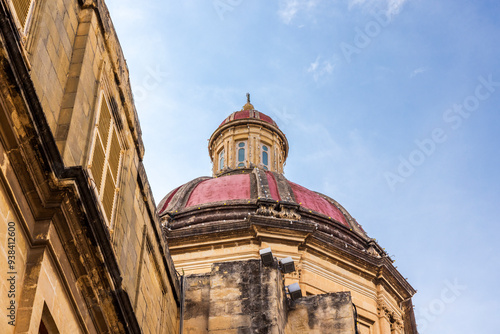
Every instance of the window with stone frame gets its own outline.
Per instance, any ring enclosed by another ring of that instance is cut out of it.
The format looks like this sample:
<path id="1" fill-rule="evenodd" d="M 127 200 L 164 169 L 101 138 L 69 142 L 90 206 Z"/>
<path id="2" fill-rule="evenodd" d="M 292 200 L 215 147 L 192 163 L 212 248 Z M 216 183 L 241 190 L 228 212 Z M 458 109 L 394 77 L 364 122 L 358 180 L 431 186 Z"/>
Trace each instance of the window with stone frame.
<path id="1" fill-rule="evenodd" d="M 226 150 L 222 149 L 219 154 L 219 164 L 218 169 L 221 170 L 224 168 L 224 159 L 225 151 Z"/>
<path id="2" fill-rule="evenodd" d="M 10 0 L 11 6 L 14 9 L 15 15 L 21 28 L 22 34 L 26 33 L 26 29 L 29 23 L 35 4 L 35 0 Z"/>
<path id="3" fill-rule="evenodd" d="M 123 151 L 117 126 L 107 98 L 105 93 L 102 91 L 95 125 L 92 149 L 89 162 L 89 169 L 95 185 L 95 189 L 105 216 L 107 223 L 111 227 L 117 199 L 118 190 Z"/>
<path id="4" fill-rule="evenodd" d="M 262 146 L 261 154 L 262 152 L 261 161 L 264 169 L 267 170 L 269 169 L 269 156 L 270 150 L 268 145 L 264 144 Z"/>
<path id="5" fill-rule="evenodd" d="M 236 148 L 237 167 L 241 168 L 246 166 L 246 142 L 242 141 L 238 142 L 237 141 Z"/>

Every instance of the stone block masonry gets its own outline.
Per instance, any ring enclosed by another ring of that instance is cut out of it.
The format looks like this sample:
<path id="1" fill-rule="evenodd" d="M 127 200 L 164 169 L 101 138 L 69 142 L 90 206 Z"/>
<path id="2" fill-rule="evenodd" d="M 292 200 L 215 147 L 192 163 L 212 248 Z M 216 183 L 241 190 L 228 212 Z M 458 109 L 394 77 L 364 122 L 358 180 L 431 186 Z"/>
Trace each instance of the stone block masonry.
<path id="1" fill-rule="evenodd" d="M 346 292 L 332 293 L 321 295 L 302 297 L 293 303 L 287 302 L 283 277 L 277 268 L 263 266 L 260 260 L 250 260 L 219 263 L 213 263 L 211 273 L 190 275 L 185 277 L 184 324 L 184 333 L 275 333 L 280 334 L 305 333 L 327 333 L 350 334 L 354 333 L 354 316 L 350 293 Z"/>
<path id="2" fill-rule="evenodd" d="M 74 0 L 25 1 L 32 5 L 26 27 L 20 27 L 11 0 L 0 0 L 0 256 L 0 264 L 3 271 L 0 275 L 0 304 L 6 314 L 8 305 L 12 304 L 12 325 L 6 315 L 0 325 L 0 333 L 179 333 L 179 285 L 167 245 L 162 236 L 152 194 L 142 161 L 144 153 L 137 113 L 133 101 L 125 60 L 104 1 Z M 114 166 L 108 174 L 108 192 L 96 188 L 96 176 L 91 169 L 92 164 L 98 167 L 101 160 Z M 92 154 L 99 122 L 110 140 L 105 158 Z M 15 277 L 8 282 L 9 224 L 16 226 L 15 241 L 10 247 L 15 254 Z M 98 118 L 102 101 L 108 102 L 110 118 Z"/>

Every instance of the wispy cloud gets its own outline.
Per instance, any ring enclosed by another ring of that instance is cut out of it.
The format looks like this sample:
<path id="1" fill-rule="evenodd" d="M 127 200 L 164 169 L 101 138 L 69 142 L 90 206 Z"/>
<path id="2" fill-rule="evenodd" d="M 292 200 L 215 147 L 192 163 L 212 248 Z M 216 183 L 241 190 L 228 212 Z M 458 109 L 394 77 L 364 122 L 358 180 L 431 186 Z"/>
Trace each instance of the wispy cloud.
<path id="1" fill-rule="evenodd" d="M 407 0 L 388 0 L 387 7 L 387 14 L 392 17 L 393 16 L 397 15 L 401 11 L 402 7 Z"/>
<path id="2" fill-rule="evenodd" d="M 271 115 L 276 117 L 279 122 L 278 124 L 289 124 L 291 120 L 292 120 L 297 116 L 293 113 L 289 112 L 288 111 L 286 107 L 278 108 L 277 108 L 273 106 L 270 107 Z"/>
<path id="3" fill-rule="evenodd" d="M 429 70 L 427 67 L 421 67 L 419 68 L 418 68 L 414 70 L 410 73 L 410 78 L 412 78 L 416 76 Z"/>
<path id="4" fill-rule="evenodd" d="M 286 0 L 280 2 L 280 9 L 278 13 L 283 22 L 287 24 L 290 24 L 292 20 L 295 16 L 297 13 L 299 5 L 299 1 L 297 0 Z"/>
<path id="5" fill-rule="evenodd" d="M 315 61 L 310 64 L 307 70 L 308 73 L 311 73 L 315 81 L 317 81 L 321 78 L 328 75 L 332 74 L 336 65 L 336 64 L 334 60 L 321 60 L 321 56 L 318 56 Z"/>
<path id="6" fill-rule="evenodd" d="M 298 14 L 300 12 L 307 12 L 315 8 L 319 0 L 280 0 L 279 8 L 278 14 L 283 22 L 286 24 L 290 24 L 293 20 Z"/>

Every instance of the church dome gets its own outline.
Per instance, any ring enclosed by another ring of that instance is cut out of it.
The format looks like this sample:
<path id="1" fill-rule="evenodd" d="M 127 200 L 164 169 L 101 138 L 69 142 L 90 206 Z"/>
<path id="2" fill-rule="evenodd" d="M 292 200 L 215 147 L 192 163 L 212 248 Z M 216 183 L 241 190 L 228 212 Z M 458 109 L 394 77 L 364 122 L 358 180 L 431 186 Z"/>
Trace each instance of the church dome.
<path id="1" fill-rule="evenodd" d="M 318 233 L 338 237 L 361 250 L 366 251 L 366 242 L 370 240 L 362 228 L 340 204 L 333 199 L 288 180 L 283 176 L 283 166 L 288 153 L 288 141 L 272 118 L 256 110 L 250 102 L 250 96 L 247 92 L 247 102 L 240 111 L 231 113 L 214 132 L 209 140 L 209 151 L 213 164 L 213 176 L 197 178 L 175 189 L 165 196 L 157 207 L 157 211 L 168 232 L 170 239 L 177 236 L 196 235 L 209 230 L 230 230 L 235 226 L 256 217 L 264 217 L 289 228 L 311 229 Z"/>
<path id="2" fill-rule="evenodd" d="M 349 291 L 360 316 L 357 321 L 364 332 L 372 332 L 377 328 L 384 328 L 384 332 L 402 333 L 403 323 L 406 334 L 408 324 L 414 323 L 410 297 L 416 292 L 397 270 L 388 254 L 374 239 L 370 238 L 352 216 L 336 201 L 330 197 L 290 181 L 284 176 L 283 169 L 288 153 L 288 142 L 284 134 L 270 117 L 255 110 L 247 94 L 247 102 L 240 111 L 234 112 L 214 131 L 208 142 L 208 150 L 213 165 L 212 176 L 199 177 L 174 189 L 163 198 L 157 208 L 163 232 L 177 270 L 185 275 L 196 275 L 196 289 L 200 288 L 204 276 L 221 269 L 233 280 L 234 272 L 226 272 L 225 264 L 236 261 L 259 260 L 262 250 L 271 250 L 276 269 L 281 268 L 281 260 L 292 259 L 295 271 L 283 273 L 281 277 L 285 286 L 295 283 L 299 284 L 303 295 L 319 295 L 330 292 Z M 220 282 L 211 278 L 207 284 L 219 290 Z"/>
<path id="3" fill-rule="evenodd" d="M 243 222 L 251 216 L 265 216 L 275 220 L 278 224 L 287 223 L 293 225 L 312 228 L 316 231 L 337 236 L 340 229 L 345 236 L 352 235 L 348 239 L 354 245 L 360 246 L 360 240 L 369 240 L 363 229 L 337 201 L 323 194 L 308 189 L 286 179 L 282 174 L 255 168 L 230 171 L 217 177 L 201 177 L 193 180 L 171 191 L 158 205 L 158 213 L 162 221 L 169 221 L 168 227 L 173 234 L 179 233 L 183 234 L 193 232 L 199 229 L 221 228 L 221 220 L 232 222 Z"/>

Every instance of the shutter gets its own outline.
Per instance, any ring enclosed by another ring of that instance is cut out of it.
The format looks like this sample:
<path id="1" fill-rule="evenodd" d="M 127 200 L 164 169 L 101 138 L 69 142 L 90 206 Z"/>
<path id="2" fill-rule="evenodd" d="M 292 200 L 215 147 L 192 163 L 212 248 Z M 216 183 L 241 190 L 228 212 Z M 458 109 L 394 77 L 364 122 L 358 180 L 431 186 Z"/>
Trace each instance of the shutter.
<path id="1" fill-rule="evenodd" d="M 26 23 L 30 8 L 32 1 L 33 0 L 13 0 L 13 5 L 15 9 L 18 19 L 20 22 L 23 28 L 24 28 Z"/>
<path id="2" fill-rule="evenodd" d="M 113 127 L 111 136 L 111 141 L 109 155 L 109 164 L 112 175 L 115 182 L 115 185 L 118 177 L 121 150 L 116 129 L 117 128 Z"/>
<path id="3" fill-rule="evenodd" d="M 94 151 L 92 156 L 91 171 L 97 186 L 97 191 L 108 223 L 111 224 L 111 221 L 114 209 L 117 190 L 121 153 L 121 149 L 118 132 L 113 120 L 104 95 L 102 97 L 98 122 L 95 137 Z"/>
<path id="4" fill-rule="evenodd" d="M 103 97 L 101 103 L 101 108 L 98 125 L 98 130 L 101 136 L 103 144 L 106 146 L 108 142 L 109 130 L 109 129 L 111 122 L 111 115 L 105 99 L 103 95 Z"/>
<path id="5" fill-rule="evenodd" d="M 103 178 L 106 156 L 106 150 L 108 141 L 109 133 L 109 128 L 111 124 L 111 115 L 107 106 L 104 96 L 103 95 L 101 102 L 101 107 L 95 140 L 93 156 L 92 155 L 91 169 L 92 175 L 96 183 L 97 188 L 99 193 L 101 192 L 101 185 Z"/>
<path id="6" fill-rule="evenodd" d="M 118 184 L 119 164 L 120 166 L 121 149 L 115 125 L 112 127 L 108 157 L 108 163 L 107 174 L 105 183 L 103 191 L 102 200 L 103 205 L 108 221 L 111 221 L 115 200 L 115 196 Z"/>
<path id="7" fill-rule="evenodd" d="M 111 222 L 111 216 L 113 211 L 113 207 L 115 194 L 115 184 L 111 176 L 111 173 L 109 168 L 107 168 L 106 176 L 102 197 L 102 202 L 106 216 L 108 220 L 108 222 Z"/>
<path id="8" fill-rule="evenodd" d="M 91 169 L 92 175 L 95 181 L 99 193 L 100 192 L 101 184 L 103 176 L 105 160 L 105 153 L 98 134 L 96 135 L 93 154 L 92 158 Z"/>

